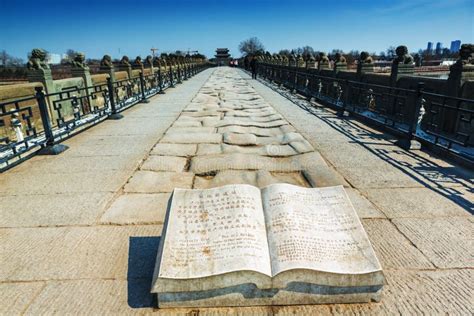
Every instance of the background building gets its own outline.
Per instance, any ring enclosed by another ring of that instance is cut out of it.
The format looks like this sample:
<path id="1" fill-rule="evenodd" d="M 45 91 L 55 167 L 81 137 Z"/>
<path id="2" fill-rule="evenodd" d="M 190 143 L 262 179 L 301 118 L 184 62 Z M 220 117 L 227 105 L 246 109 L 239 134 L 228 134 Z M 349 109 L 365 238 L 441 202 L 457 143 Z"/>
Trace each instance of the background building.
<path id="1" fill-rule="evenodd" d="M 455 40 L 451 42 L 450 51 L 450 52 L 455 53 L 453 52 L 458 52 L 460 49 L 461 45 L 461 41 L 459 40 Z"/>
<path id="2" fill-rule="evenodd" d="M 229 53 L 229 49 L 225 48 L 218 48 L 217 47 L 214 61 L 220 66 L 223 65 L 228 65 L 229 63 L 232 59 L 230 54 Z"/>

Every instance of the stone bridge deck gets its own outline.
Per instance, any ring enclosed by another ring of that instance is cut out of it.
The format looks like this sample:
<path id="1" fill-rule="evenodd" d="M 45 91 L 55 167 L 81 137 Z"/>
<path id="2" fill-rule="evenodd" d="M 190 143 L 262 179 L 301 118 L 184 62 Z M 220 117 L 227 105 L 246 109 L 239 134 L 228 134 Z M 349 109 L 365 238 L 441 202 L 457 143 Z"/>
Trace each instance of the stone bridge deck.
<path id="1" fill-rule="evenodd" d="M 205 71 L 164 95 L 154 97 L 149 104 L 141 104 L 125 112 L 125 118 L 119 121 L 106 121 L 66 141 L 71 148 L 59 156 L 38 156 L 0 175 L 0 314 L 126 314 L 171 313 L 211 314 L 234 313 L 275 314 L 417 314 L 470 314 L 474 313 L 473 228 L 473 173 L 423 152 L 406 152 L 393 145 L 391 137 L 350 119 L 339 120 L 334 113 L 298 100 L 294 103 L 261 83 L 253 80 L 238 69 L 218 68 Z M 232 183 L 247 183 L 262 186 L 276 182 L 286 182 L 304 186 L 345 185 L 384 269 L 387 281 L 382 302 L 366 304 L 236 308 L 157 310 L 149 290 L 167 200 L 174 187 L 207 188 Z"/>

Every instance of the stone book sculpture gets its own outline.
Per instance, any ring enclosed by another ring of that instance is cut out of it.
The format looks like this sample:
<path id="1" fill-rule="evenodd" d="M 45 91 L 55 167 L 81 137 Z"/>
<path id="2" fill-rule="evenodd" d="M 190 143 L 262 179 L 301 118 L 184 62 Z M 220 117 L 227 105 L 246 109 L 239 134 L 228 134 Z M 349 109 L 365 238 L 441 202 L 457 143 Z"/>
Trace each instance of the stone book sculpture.
<path id="1" fill-rule="evenodd" d="M 360 221 L 343 187 L 305 188 L 287 184 L 274 184 L 261 189 L 243 184 L 204 190 L 175 189 L 169 203 L 156 263 L 152 288 L 152 293 L 157 293 L 159 307 L 196 307 L 305 304 L 368 302 L 379 300 L 384 281 L 382 270 Z"/>

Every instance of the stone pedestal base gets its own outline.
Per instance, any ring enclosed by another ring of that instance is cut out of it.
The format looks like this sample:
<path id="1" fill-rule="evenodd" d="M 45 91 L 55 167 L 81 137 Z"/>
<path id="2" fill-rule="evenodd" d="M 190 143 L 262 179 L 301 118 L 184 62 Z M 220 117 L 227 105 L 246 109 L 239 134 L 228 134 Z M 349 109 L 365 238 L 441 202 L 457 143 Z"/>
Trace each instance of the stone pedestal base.
<path id="1" fill-rule="evenodd" d="M 421 148 L 421 143 L 415 140 L 403 139 L 401 139 L 395 142 L 396 145 L 406 150 L 420 150 Z"/>
<path id="2" fill-rule="evenodd" d="M 113 120 L 119 120 L 123 118 L 123 115 L 122 115 L 118 113 L 114 113 L 116 114 L 111 114 L 108 118 L 108 119 Z"/>
<path id="3" fill-rule="evenodd" d="M 69 148 L 68 146 L 61 144 L 54 144 L 56 145 L 48 146 L 47 146 L 38 151 L 38 155 L 57 155 L 63 152 Z"/>

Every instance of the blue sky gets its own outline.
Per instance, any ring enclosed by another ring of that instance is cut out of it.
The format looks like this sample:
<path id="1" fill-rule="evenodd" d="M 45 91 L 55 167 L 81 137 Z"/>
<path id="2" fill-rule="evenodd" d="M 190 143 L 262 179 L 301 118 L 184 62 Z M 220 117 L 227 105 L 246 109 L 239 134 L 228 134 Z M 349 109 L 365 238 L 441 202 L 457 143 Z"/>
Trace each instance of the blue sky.
<path id="1" fill-rule="evenodd" d="M 100 58 L 106 53 L 118 58 L 125 54 L 132 58 L 138 55 L 147 56 L 153 46 L 161 52 L 191 49 L 212 56 L 216 47 L 228 47 L 234 56 L 240 56 L 238 45 L 241 40 L 254 36 L 258 37 L 269 51 L 273 52 L 283 48 L 289 49 L 307 45 L 322 51 L 329 51 L 335 48 L 347 51 L 352 49 L 380 52 L 390 46 L 406 44 L 411 52 L 426 47 L 427 41 L 440 42 L 449 47 L 451 40 L 458 39 L 465 43 L 474 41 L 474 0 L 346 0 L 326 1 L 214 0 L 189 1 L 183 0 L 135 0 L 131 1 L 119 0 L 74 0 L 44 0 L 40 1 L 0 0 L 0 50 L 5 49 L 9 54 L 26 59 L 26 55 L 32 48 L 41 47 L 53 53 L 63 53 L 69 48 L 85 52 L 89 58 Z"/>

